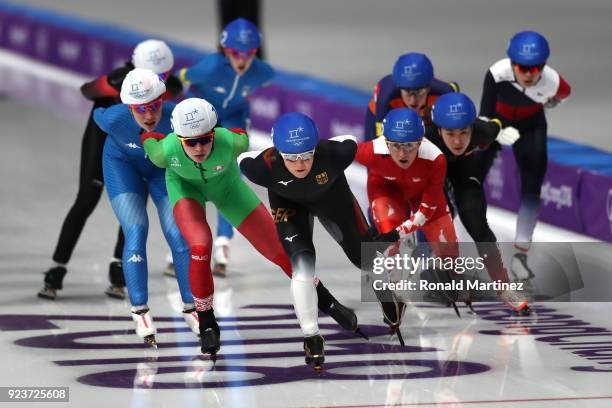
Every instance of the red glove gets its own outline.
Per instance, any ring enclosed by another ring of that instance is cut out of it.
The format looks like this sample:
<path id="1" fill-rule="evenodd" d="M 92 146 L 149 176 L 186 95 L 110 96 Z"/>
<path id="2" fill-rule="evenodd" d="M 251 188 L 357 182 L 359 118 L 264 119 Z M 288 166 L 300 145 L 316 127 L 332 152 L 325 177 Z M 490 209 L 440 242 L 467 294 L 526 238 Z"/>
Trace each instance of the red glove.
<path id="1" fill-rule="evenodd" d="M 428 219 L 432 216 L 435 211 L 435 207 L 431 208 L 424 204 L 421 204 L 419 210 L 412 215 L 409 220 L 404 221 L 401 225 L 396 228 L 396 231 L 400 234 L 400 239 L 414 232 L 419 228 L 423 226 Z"/>
<path id="2" fill-rule="evenodd" d="M 145 132 L 140 136 L 141 144 L 145 145 L 144 144 L 145 140 L 150 139 L 148 138 L 153 138 L 159 141 L 166 137 L 166 135 L 162 133 L 156 132 Z"/>
<path id="3" fill-rule="evenodd" d="M 421 225 L 417 223 L 415 223 L 415 215 L 412 215 L 409 220 L 404 221 L 401 225 L 396 228 L 396 231 L 399 233 L 400 239 L 411 233 L 415 232 Z"/>

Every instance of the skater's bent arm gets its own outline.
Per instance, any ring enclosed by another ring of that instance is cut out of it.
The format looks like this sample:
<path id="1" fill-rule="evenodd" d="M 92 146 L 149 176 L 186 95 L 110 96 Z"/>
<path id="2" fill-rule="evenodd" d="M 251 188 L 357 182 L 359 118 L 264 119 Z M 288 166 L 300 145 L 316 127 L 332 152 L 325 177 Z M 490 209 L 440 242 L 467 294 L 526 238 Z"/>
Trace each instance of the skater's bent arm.
<path id="1" fill-rule="evenodd" d="M 266 165 L 264 158 L 265 154 L 273 149 L 271 148 L 265 151 L 257 151 L 245 152 L 239 155 L 237 159 L 240 169 L 245 176 L 252 182 L 264 187 L 269 187 L 271 183 L 271 175 L 270 170 Z"/>
<path id="2" fill-rule="evenodd" d="M 557 91 L 557 92 L 554 97 L 556 99 L 560 101 L 562 101 L 569 97 L 571 93 L 571 87 L 567 81 L 560 75 L 559 76 L 559 85 Z"/>
<path id="3" fill-rule="evenodd" d="M 181 82 L 187 82 L 191 84 L 204 84 L 208 82 L 214 72 L 217 72 L 218 60 L 216 54 L 211 54 L 201 60 L 193 66 L 189 68 L 184 68 L 180 70 L 178 76 Z"/>
<path id="4" fill-rule="evenodd" d="M 81 86 L 80 90 L 84 97 L 92 101 L 100 98 L 111 97 L 119 97 L 119 92 L 109 84 L 107 75 L 105 75 L 86 83 Z"/>
<path id="5" fill-rule="evenodd" d="M 354 160 L 360 164 L 367 167 L 371 163 L 373 155 L 373 150 L 371 142 L 365 142 L 358 145 Z"/>
<path id="6" fill-rule="evenodd" d="M 480 110 L 480 116 L 484 116 L 490 119 L 497 118 L 498 116 L 496 110 L 497 92 L 497 88 L 495 80 L 490 70 L 488 70 L 483 85 L 483 90 L 481 99 Z"/>
<path id="7" fill-rule="evenodd" d="M 482 148 L 483 148 L 495 141 L 499 133 L 502 128 L 502 122 L 498 119 L 486 120 L 478 117 L 474 124 L 473 139 L 472 145 L 477 145 Z"/>
<path id="8" fill-rule="evenodd" d="M 249 141 L 247 132 L 243 129 L 237 128 L 229 128 L 228 130 L 234 133 L 233 143 L 233 157 L 236 158 L 241 154 L 247 151 L 249 146 Z"/>
<path id="9" fill-rule="evenodd" d="M 343 135 L 341 136 L 337 136 L 329 139 L 331 151 L 334 158 L 334 162 L 339 169 L 343 170 L 349 166 L 354 160 L 358 145 L 355 137 L 351 135 Z"/>
<path id="10" fill-rule="evenodd" d="M 96 108 L 93 113 L 93 116 L 94 120 L 98 126 L 102 130 L 106 133 L 109 133 L 109 127 L 104 114 L 106 110 L 106 108 L 100 107 L 101 108 Z"/>
<path id="11" fill-rule="evenodd" d="M 167 164 L 165 159 L 164 150 L 164 139 L 166 135 L 156 132 L 146 132 L 141 135 L 141 141 L 147 155 L 150 160 L 158 167 L 163 168 L 167 168 Z"/>

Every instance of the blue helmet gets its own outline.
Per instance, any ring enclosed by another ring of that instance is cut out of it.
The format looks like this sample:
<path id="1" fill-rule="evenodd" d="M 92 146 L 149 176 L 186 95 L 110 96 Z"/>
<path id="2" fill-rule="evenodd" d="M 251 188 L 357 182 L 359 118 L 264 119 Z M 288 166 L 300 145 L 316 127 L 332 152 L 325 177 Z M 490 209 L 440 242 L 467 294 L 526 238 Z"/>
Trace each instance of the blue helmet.
<path id="1" fill-rule="evenodd" d="M 316 146 L 319 140 L 317 127 L 313 120 L 308 116 L 302 113 L 296 112 L 292 112 L 283 115 L 274 123 L 272 130 L 272 134 L 273 144 L 279 152 L 295 154 L 313 150 Z"/>
<path id="2" fill-rule="evenodd" d="M 259 48 L 261 43 L 261 40 L 259 32 L 256 26 L 249 21 L 243 18 L 239 18 L 227 24 L 220 36 L 220 45 L 224 48 L 234 49 L 240 51 L 247 51 Z"/>
<path id="3" fill-rule="evenodd" d="M 432 63 L 426 55 L 419 53 L 409 53 L 400 56 L 396 62 L 393 69 L 392 76 L 394 84 L 400 88 L 416 89 L 428 86 L 431 82 L 434 75 Z"/>
<path id="4" fill-rule="evenodd" d="M 437 127 L 447 129 L 461 129 L 471 126 L 477 118 L 476 107 L 470 98 L 466 95 L 461 93 L 452 92 L 445 94 L 438 98 L 432 107 L 431 113 L 432 115 L 432 120 Z"/>
<path id="5" fill-rule="evenodd" d="M 509 41 L 507 49 L 507 54 L 512 63 L 528 66 L 535 66 L 545 64 L 550 54 L 549 46 L 547 40 L 539 33 L 532 31 L 523 31 L 514 35 Z"/>
<path id="6" fill-rule="evenodd" d="M 383 127 L 382 132 L 383 136 L 389 141 L 402 143 L 411 142 L 417 142 L 423 139 L 425 131 L 423 120 L 416 111 L 408 108 L 397 108 L 388 112 L 382 123 Z"/>

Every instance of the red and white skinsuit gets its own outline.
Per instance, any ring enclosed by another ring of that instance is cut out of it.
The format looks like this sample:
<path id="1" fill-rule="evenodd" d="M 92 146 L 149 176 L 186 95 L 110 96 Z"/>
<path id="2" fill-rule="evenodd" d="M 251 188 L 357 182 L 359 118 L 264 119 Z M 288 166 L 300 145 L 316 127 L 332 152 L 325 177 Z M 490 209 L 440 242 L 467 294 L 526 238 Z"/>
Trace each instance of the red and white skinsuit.
<path id="1" fill-rule="evenodd" d="M 367 190 L 374 221 L 379 232 L 383 234 L 401 226 L 405 221 L 410 220 L 409 228 L 399 232 L 410 233 L 419 228 L 423 231 L 436 256 L 458 256 L 457 237 L 444 193 L 444 183 L 446 175 L 446 161 L 443 153 L 432 143 L 424 138 L 418 149 L 417 156 L 407 169 L 400 168 L 391 157 L 384 137 L 379 137 L 371 141 L 360 144 L 354 160 L 368 168 Z M 440 245 L 445 243 L 454 243 L 455 245 Z"/>

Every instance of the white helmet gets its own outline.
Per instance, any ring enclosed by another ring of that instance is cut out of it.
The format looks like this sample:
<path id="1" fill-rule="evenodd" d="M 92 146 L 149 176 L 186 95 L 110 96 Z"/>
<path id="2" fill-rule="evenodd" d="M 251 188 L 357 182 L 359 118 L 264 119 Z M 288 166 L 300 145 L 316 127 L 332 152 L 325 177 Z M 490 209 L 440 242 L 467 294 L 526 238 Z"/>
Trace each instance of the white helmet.
<path id="1" fill-rule="evenodd" d="M 149 69 L 135 68 L 128 73 L 122 83 L 120 97 L 123 104 L 145 104 L 153 101 L 166 92 L 166 88 L 164 82 L 160 80 L 159 76 Z"/>
<path id="2" fill-rule="evenodd" d="M 178 136 L 187 138 L 199 136 L 212 130 L 217 123 L 217 113 L 214 107 L 206 100 L 199 98 L 188 98 L 177 104 L 172 113 L 171 120 L 171 124 L 174 131 Z"/>
<path id="3" fill-rule="evenodd" d="M 160 40 L 151 39 L 140 43 L 136 46 L 133 52 L 132 61 L 133 65 L 138 68 L 144 68 L 152 70 L 154 73 L 159 74 L 170 71 L 174 64 L 174 59 L 172 51 L 165 42 Z"/>

